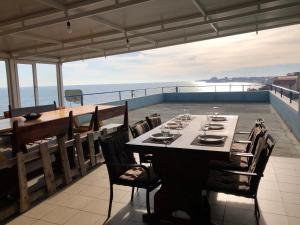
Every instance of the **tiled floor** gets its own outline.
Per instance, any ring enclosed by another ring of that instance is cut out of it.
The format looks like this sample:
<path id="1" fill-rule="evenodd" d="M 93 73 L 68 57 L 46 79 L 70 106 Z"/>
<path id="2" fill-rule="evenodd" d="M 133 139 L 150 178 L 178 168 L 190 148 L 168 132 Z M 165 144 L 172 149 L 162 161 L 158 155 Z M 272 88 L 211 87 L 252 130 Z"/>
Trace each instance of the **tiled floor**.
<path id="1" fill-rule="evenodd" d="M 52 225 L 56 224 L 73 225 L 100 225 L 105 221 L 107 213 L 109 192 L 108 185 L 108 177 L 105 165 L 97 169 L 75 183 L 41 203 L 9 223 L 9 225 Z M 277 157 L 272 157 L 266 170 L 265 175 L 261 182 L 258 196 L 261 212 L 260 225 L 300 225 L 300 159 Z M 251 225 L 255 224 L 255 219 L 253 213 L 254 208 L 253 201 L 249 199 L 217 193 L 210 193 L 210 199 L 213 222 L 220 225 Z M 106 224 L 113 225 L 122 224 L 126 225 L 143 224 L 142 219 L 142 215 L 145 211 L 145 192 L 141 189 L 135 195 L 134 201 L 130 202 L 131 189 L 126 187 L 119 186 L 115 186 L 113 209 L 111 220 Z"/>
<path id="2" fill-rule="evenodd" d="M 261 117 L 265 119 L 270 131 L 277 140 L 277 144 L 274 150 L 274 153 L 269 162 L 259 188 L 258 198 L 261 211 L 260 225 L 300 225 L 300 144 L 290 132 L 271 106 L 267 104 L 215 104 L 222 107 L 223 112 L 227 114 L 238 114 L 240 118 L 238 126 L 239 130 L 249 130 L 253 123 L 254 119 Z M 10 225 L 53 225 L 57 224 L 72 225 L 100 225 L 105 221 L 107 214 L 109 191 L 108 186 L 109 182 L 106 167 L 102 166 L 95 170 L 63 190 L 44 201 L 27 212 L 8 223 Z M 213 222 L 220 225 L 251 225 L 255 224 L 253 200 L 217 193 L 210 193 L 210 199 Z M 112 225 L 132 225 L 143 224 L 142 219 L 142 214 L 146 212 L 145 205 L 145 193 L 142 189 L 135 194 L 134 201 L 130 202 L 131 189 L 126 187 L 119 186 L 115 186 L 114 198 L 112 216 L 107 224 Z M 164 121 L 181 112 L 185 108 L 189 108 L 193 114 L 202 114 L 211 109 L 211 104 L 179 104 L 161 104 L 148 107 L 130 112 L 130 116 L 131 122 L 137 121 L 143 118 L 143 116 L 156 112 L 161 112 Z M 292 157 L 283 157 L 283 155 L 292 156 Z M 119 122 L 117 118 L 114 122 Z M 153 199 L 153 193 L 150 198 Z"/>

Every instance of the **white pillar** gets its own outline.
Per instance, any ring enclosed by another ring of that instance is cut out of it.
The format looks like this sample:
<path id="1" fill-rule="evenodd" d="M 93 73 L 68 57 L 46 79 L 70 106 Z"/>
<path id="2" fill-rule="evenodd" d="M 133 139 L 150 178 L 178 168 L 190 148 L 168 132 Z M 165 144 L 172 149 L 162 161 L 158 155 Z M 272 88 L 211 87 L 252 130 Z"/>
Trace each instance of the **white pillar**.
<path id="1" fill-rule="evenodd" d="M 14 59 L 10 58 L 6 61 L 7 78 L 8 82 L 9 101 L 12 108 L 16 108 L 20 107 L 20 98 L 19 89 L 17 72 L 16 63 Z"/>
<path id="2" fill-rule="evenodd" d="M 64 106 L 64 94 L 63 81 L 62 64 L 61 62 L 60 62 L 56 64 L 57 80 L 58 96 L 58 97 L 59 103 L 58 101 L 59 106 Z"/>

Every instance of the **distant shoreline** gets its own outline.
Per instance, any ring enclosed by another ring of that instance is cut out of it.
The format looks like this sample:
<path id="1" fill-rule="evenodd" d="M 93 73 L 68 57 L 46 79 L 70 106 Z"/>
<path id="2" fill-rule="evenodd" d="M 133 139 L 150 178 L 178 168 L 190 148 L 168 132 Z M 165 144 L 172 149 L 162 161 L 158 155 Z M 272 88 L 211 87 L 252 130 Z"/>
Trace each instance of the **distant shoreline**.
<path id="1" fill-rule="evenodd" d="M 262 77 L 234 77 L 230 78 L 226 77 L 222 78 L 213 77 L 207 80 L 199 80 L 195 82 L 219 83 L 222 83 L 237 82 L 256 83 L 269 84 L 270 84 L 274 81 L 272 80 L 276 77 L 270 77 L 264 76 Z"/>

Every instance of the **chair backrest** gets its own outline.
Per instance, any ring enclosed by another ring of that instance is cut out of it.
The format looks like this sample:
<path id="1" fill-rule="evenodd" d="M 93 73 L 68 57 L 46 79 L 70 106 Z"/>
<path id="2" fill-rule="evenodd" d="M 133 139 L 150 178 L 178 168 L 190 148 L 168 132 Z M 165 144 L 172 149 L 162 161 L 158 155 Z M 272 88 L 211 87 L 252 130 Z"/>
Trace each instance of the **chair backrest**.
<path id="1" fill-rule="evenodd" d="M 249 140 L 252 142 L 248 144 L 247 143 L 246 151 L 253 154 L 255 153 L 258 141 L 260 137 L 264 136 L 267 130 L 264 128 L 263 128 L 259 125 L 257 126 L 256 126 L 252 129 L 251 134 L 250 132 L 251 138 Z"/>
<path id="2" fill-rule="evenodd" d="M 150 127 L 152 129 L 160 125 L 161 125 L 162 121 L 161 123 L 161 119 L 160 115 L 155 113 L 156 114 L 152 114 L 151 116 L 146 117 L 146 120 Z"/>
<path id="3" fill-rule="evenodd" d="M 129 137 L 128 130 L 121 130 L 116 132 L 109 135 L 103 136 L 99 138 L 101 146 L 102 151 L 108 171 L 109 175 L 110 181 L 113 182 L 119 178 L 119 176 L 129 169 L 129 167 L 119 165 L 122 164 L 135 164 L 136 162 L 133 153 L 126 150 L 126 146 L 125 144 L 129 141 Z"/>
<path id="4" fill-rule="evenodd" d="M 68 118 L 64 118 L 31 125 L 19 126 L 18 121 L 14 121 L 13 126 L 13 139 L 12 143 L 13 147 L 13 153 L 15 154 L 20 151 L 27 152 L 26 148 L 26 144 L 32 143 L 36 141 L 51 137 L 57 137 L 59 138 L 68 135 L 68 139 L 73 137 L 73 112 L 71 111 Z"/>
<path id="5" fill-rule="evenodd" d="M 135 138 L 151 130 L 149 125 L 146 120 L 142 120 L 138 122 L 129 127 L 133 137 Z"/>
<path id="6" fill-rule="evenodd" d="M 57 109 L 56 103 L 54 100 L 53 104 L 44 105 L 29 107 L 18 108 L 12 109 L 12 108 L 9 104 L 8 108 L 9 107 L 8 117 L 16 117 L 20 116 L 34 112 L 37 113 L 41 113 L 51 111 L 53 111 Z"/>
<path id="7" fill-rule="evenodd" d="M 250 179 L 250 190 L 251 192 L 256 194 L 258 189 L 259 183 L 262 176 L 263 178 L 263 174 L 269 159 L 271 155 L 274 148 L 276 142 L 270 134 L 267 134 L 267 136 L 260 137 L 259 141 L 258 142 L 257 149 L 250 166 L 248 170 L 248 172 L 253 172 L 257 174 L 258 176 L 248 178 Z"/>
<path id="8" fill-rule="evenodd" d="M 103 121 L 110 118 L 122 115 L 124 115 L 123 126 L 121 127 L 128 130 L 128 103 L 126 100 L 124 105 L 117 106 L 113 108 L 109 108 L 107 109 L 101 110 L 101 112 L 98 110 L 98 106 L 96 106 L 95 111 L 93 116 L 94 124 L 93 122 L 94 131 L 98 131 L 100 129 L 99 124 L 100 121 Z"/>

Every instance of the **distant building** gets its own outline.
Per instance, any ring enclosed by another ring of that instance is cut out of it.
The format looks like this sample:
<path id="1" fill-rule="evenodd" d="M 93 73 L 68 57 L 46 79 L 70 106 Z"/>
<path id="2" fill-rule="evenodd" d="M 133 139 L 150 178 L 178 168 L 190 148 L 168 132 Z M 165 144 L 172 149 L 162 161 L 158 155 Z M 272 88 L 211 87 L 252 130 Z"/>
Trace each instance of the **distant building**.
<path id="1" fill-rule="evenodd" d="M 291 73 L 286 76 L 279 76 L 274 78 L 273 83 L 275 85 L 276 85 L 299 91 L 300 89 L 300 73 L 298 72 L 294 73 Z"/>

